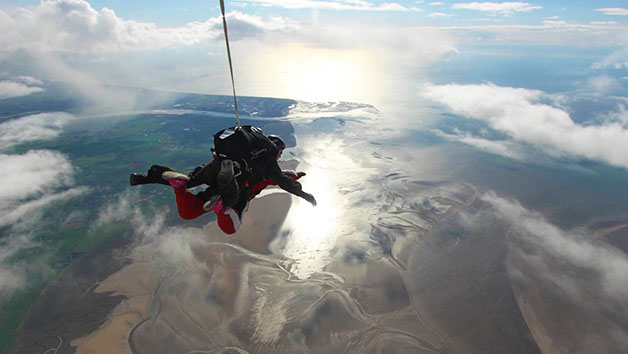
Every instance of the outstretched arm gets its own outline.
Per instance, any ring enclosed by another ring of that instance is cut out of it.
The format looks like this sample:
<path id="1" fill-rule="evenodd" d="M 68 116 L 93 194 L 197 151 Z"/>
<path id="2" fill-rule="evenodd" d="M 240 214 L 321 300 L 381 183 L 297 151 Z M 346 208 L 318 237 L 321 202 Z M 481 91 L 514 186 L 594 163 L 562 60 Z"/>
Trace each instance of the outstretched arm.
<path id="1" fill-rule="evenodd" d="M 268 163 L 265 175 L 270 179 L 276 182 L 279 187 L 286 191 L 290 193 L 298 196 L 308 201 L 314 206 L 316 206 L 316 200 L 313 195 L 303 191 L 300 183 L 287 175 L 283 174 L 279 166 L 275 160 L 273 160 L 272 163 Z"/>

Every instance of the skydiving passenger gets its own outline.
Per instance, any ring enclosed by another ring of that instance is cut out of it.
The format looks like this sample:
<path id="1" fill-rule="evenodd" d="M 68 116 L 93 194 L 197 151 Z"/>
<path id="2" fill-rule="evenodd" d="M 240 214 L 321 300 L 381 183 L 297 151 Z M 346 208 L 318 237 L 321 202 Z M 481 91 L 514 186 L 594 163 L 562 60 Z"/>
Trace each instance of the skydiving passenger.
<path id="1" fill-rule="evenodd" d="M 197 167 L 188 175 L 173 171 L 168 167 L 156 165 L 151 166 L 146 176 L 134 172 L 130 177 L 130 184 L 133 185 L 156 183 L 173 186 L 180 216 L 185 219 L 193 219 L 209 211 L 214 211 L 218 217 L 218 224 L 225 233 L 231 234 L 237 231 L 244 213 L 248 207 L 248 202 L 269 185 L 276 185 L 289 192 L 305 199 L 315 207 L 316 201 L 312 195 L 303 191 L 300 183 L 296 180 L 306 174 L 302 172 L 282 171 L 277 162 L 285 148 L 285 144 L 281 138 L 273 135 L 265 136 L 259 128 L 248 126 L 238 126 L 222 130 L 214 135 L 214 159 L 207 164 Z M 202 184 L 209 185 L 206 190 L 195 195 L 186 190 Z"/>
<path id="2" fill-rule="evenodd" d="M 232 234 L 238 231 L 245 213 L 248 209 L 249 203 L 256 196 L 264 189 L 268 186 L 277 185 L 275 181 L 268 179 L 263 180 L 241 191 L 240 196 L 233 207 L 225 207 L 222 200 L 219 199 L 216 203 L 208 202 L 187 190 L 186 185 L 186 180 L 176 172 L 172 173 L 164 172 L 165 178 L 174 177 L 168 180 L 174 189 L 178 211 L 181 218 L 188 220 L 194 219 L 206 213 L 213 211 L 216 213 L 218 226 L 225 234 Z M 295 180 L 305 175 L 304 172 L 296 172 L 285 169 L 282 173 Z"/>

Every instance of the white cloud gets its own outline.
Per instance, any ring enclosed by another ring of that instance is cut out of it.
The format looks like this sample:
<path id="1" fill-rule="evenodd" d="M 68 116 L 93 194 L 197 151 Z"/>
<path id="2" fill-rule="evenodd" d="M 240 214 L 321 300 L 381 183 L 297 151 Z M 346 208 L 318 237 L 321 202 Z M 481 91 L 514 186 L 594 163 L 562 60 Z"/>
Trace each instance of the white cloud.
<path id="1" fill-rule="evenodd" d="M 191 22 L 182 27 L 168 28 L 158 28 L 155 24 L 121 19 L 111 10 L 106 7 L 97 12 L 88 2 L 81 0 L 56 0 L 42 2 L 38 6 L 30 8 L 19 8 L 10 12 L 0 11 L 0 30 L 3 34 L 0 38 L 0 51 L 7 52 L 22 48 L 50 51 L 65 51 L 85 53 L 90 52 L 111 52 L 145 50 L 196 44 L 204 40 L 222 38 L 222 21 L 220 17 L 211 18 L 203 22 Z M 291 30 L 295 24 L 287 19 L 276 17 L 264 20 L 257 16 L 253 16 L 234 11 L 227 15 L 230 26 L 233 30 L 233 41 L 271 31 Z"/>
<path id="2" fill-rule="evenodd" d="M 0 81 L 0 99 L 28 95 L 32 93 L 37 92 L 43 91 L 43 89 L 39 87 L 34 87 L 25 85 L 21 83 L 10 81 L 2 80 L 4 81 Z"/>
<path id="3" fill-rule="evenodd" d="M 485 12 L 497 13 L 505 15 L 509 15 L 518 12 L 526 12 L 542 8 L 541 6 L 533 5 L 528 3 L 518 2 L 472 2 L 470 3 L 457 3 L 453 5 L 453 9 L 460 9 L 473 10 Z"/>
<path id="4" fill-rule="evenodd" d="M 432 6 L 437 6 L 444 5 L 444 3 L 439 1 L 435 2 L 430 2 L 429 5 Z"/>
<path id="5" fill-rule="evenodd" d="M 62 112 L 54 112 L 52 113 L 44 113 L 26 116 L 8 121 L 0 124 L 0 149 L 6 148 L 20 143 L 29 142 L 40 140 L 47 140 L 55 138 L 61 133 L 63 126 L 77 118 L 70 114 Z"/>
<path id="6" fill-rule="evenodd" d="M 565 111 L 547 104 L 538 103 L 545 95 L 541 91 L 518 88 L 500 87 L 492 84 L 472 85 L 451 85 L 428 86 L 423 90 L 422 95 L 446 106 L 453 112 L 467 118 L 474 119 L 486 122 L 494 129 L 508 135 L 516 142 L 533 146 L 553 156 L 565 156 L 597 160 L 628 169 L 628 155 L 624 152 L 628 150 L 628 132 L 621 124 L 612 122 L 601 125 L 592 125 L 584 126 L 575 123 Z"/>
<path id="7" fill-rule="evenodd" d="M 526 156 L 524 152 L 520 151 L 522 147 L 508 140 L 492 140 L 474 136 L 468 133 L 457 132 L 457 134 L 448 134 L 436 129 L 434 133 L 439 136 L 449 140 L 458 141 L 473 146 L 478 149 L 490 153 L 507 157 L 518 160 L 524 160 Z"/>
<path id="8" fill-rule="evenodd" d="M 526 266 L 533 266 L 532 272 L 523 270 L 519 274 L 523 273 L 532 274 L 543 279 L 546 283 L 568 295 L 570 300 L 578 302 L 590 300 L 582 295 L 587 294 L 603 295 L 602 307 L 609 300 L 613 300 L 623 304 L 624 312 L 628 310 L 626 302 L 628 295 L 628 259 L 624 253 L 617 249 L 596 240 L 594 236 L 574 231 L 564 230 L 546 220 L 541 214 L 528 210 L 515 201 L 507 200 L 491 192 L 481 196 L 482 200 L 490 204 L 498 216 L 513 225 L 512 232 L 528 246 L 521 248 L 516 244 L 510 245 L 517 253 L 530 261 Z M 586 277 L 578 277 L 586 271 L 592 272 L 596 275 L 593 279 L 597 284 L 590 284 Z M 565 264 L 579 270 L 571 272 L 563 271 Z M 558 268 L 551 265 L 556 263 L 564 265 Z M 614 304 L 608 304 L 608 308 L 613 308 Z M 510 264 L 517 269 L 516 264 Z M 599 303 L 592 306 L 600 306 Z"/>
<path id="9" fill-rule="evenodd" d="M 421 9 L 414 7 L 406 7 L 397 3 L 385 3 L 377 5 L 371 2 L 365 1 L 340 1 L 300 0 L 244 0 L 250 3 L 255 3 L 267 7 L 279 7 L 289 9 L 311 9 L 334 10 L 372 11 L 422 11 Z"/>
<path id="10" fill-rule="evenodd" d="M 428 17 L 450 17 L 453 15 L 444 13 L 439 12 L 429 13 Z"/>
<path id="11" fill-rule="evenodd" d="M 3 172 L 0 176 L 0 207 L 5 213 L 16 207 L 15 203 L 22 200 L 26 200 L 38 196 L 44 195 L 57 188 L 71 185 L 73 181 L 73 168 L 69 160 L 63 155 L 56 152 L 45 150 L 33 150 L 21 155 L 10 155 L 0 154 L 0 164 L 3 168 Z"/>
<path id="12" fill-rule="evenodd" d="M 597 8 L 599 9 L 595 9 L 595 11 L 601 12 L 607 15 L 613 15 L 628 16 L 628 9 L 622 8 Z"/>

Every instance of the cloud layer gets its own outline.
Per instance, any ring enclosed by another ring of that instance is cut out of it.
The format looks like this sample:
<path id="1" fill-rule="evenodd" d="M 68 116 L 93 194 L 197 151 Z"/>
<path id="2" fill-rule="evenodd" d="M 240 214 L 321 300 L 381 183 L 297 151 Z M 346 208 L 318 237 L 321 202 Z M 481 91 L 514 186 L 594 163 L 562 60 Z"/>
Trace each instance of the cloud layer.
<path id="1" fill-rule="evenodd" d="M 443 105 L 453 112 L 466 118 L 486 122 L 494 129 L 507 135 L 515 142 L 532 146 L 539 149 L 552 156 L 561 157 L 583 158 L 600 161 L 628 169 L 628 155 L 624 152 L 628 150 L 628 131 L 621 124 L 612 122 L 600 125 L 581 125 L 574 122 L 566 111 L 545 103 L 541 103 L 541 99 L 548 99 L 547 95 L 540 91 L 519 88 L 501 87 L 492 84 L 470 85 L 449 84 L 428 86 L 423 90 L 422 95 Z"/>

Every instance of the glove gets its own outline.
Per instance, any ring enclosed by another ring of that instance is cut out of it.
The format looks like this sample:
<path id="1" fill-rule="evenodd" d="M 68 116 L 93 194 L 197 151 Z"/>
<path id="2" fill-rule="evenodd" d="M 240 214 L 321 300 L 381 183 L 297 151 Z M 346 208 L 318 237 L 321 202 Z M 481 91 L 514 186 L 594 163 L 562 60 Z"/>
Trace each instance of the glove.
<path id="1" fill-rule="evenodd" d="M 317 204 L 316 200 L 313 195 L 309 194 L 310 193 L 303 192 L 303 193 L 302 197 L 306 200 L 312 204 L 312 206 L 316 206 Z"/>
<path id="2" fill-rule="evenodd" d="M 306 175 L 306 173 L 304 172 L 297 172 L 296 175 L 297 175 L 297 179 L 298 179 Z"/>

